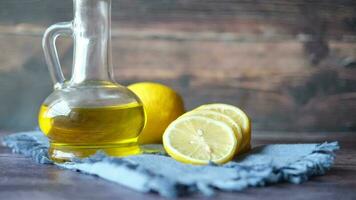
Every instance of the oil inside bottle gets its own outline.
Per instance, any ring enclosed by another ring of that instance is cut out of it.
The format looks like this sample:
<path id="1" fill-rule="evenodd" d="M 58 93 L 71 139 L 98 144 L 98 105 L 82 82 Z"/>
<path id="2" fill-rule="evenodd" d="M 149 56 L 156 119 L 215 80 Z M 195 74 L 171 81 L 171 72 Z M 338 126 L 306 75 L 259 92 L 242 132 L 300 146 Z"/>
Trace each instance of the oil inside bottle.
<path id="1" fill-rule="evenodd" d="M 59 162 L 67 161 L 74 157 L 86 157 L 95 153 L 99 150 L 103 151 L 107 154 L 113 156 L 123 156 L 141 153 L 137 143 L 137 138 L 145 123 L 145 114 L 142 104 L 136 102 L 134 103 L 97 107 L 71 107 L 63 101 L 59 103 L 55 103 L 50 106 L 43 104 L 40 109 L 39 120 L 40 129 L 44 132 L 51 141 L 51 145 L 49 153 L 52 160 Z"/>

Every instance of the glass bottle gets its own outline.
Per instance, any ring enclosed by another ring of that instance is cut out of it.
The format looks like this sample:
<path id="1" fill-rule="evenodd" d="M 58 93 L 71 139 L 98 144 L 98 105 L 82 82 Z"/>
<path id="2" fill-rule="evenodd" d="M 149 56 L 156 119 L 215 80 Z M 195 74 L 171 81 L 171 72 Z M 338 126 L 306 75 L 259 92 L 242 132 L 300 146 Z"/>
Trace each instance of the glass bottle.
<path id="1" fill-rule="evenodd" d="M 137 138 L 145 123 L 145 115 L 141 101 L 130 90 L 114 82 L 111 58 L 111 0 L 74 0 L 74 20 L 70 22 L 65 22 L 54 24 L 47 29 L 43 38 L 43 49 L 50 74 L 54 82 L 54 91 L 45 100 L 40 108 L 39 119 L 40 130 L 50 139 L 50 149 L 49 154 L 52 160 L 59 162 L 68 161 L 75 157 L 86 157 L 100 150 L 112 156 L 122 156 L 140 153 L 137 143 Z M 71 36 L 74 41 L 74 50 L 72 76 L 70 80 L 65 80 L 62 72 L 55 45 L 56 38 L 61 35 Z"/>

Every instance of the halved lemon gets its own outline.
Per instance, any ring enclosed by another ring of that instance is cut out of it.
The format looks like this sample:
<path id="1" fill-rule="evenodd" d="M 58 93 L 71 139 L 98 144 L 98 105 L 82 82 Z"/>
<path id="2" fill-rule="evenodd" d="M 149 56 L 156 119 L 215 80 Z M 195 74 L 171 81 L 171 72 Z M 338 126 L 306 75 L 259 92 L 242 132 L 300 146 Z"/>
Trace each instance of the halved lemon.
<path id="1" fill-rule="evenodd" d="M 217 104 L 209 104 L 203 105 L 197 108 L 196 110 L 210 110 L 219 112 L 225 114 L 235 121 L 241 128 L 242 130 L 243 135 L 242 148 L 241 148 L 243 152 L 248 151 L 251 147 L 251 123 L 249 117 L 240 109 L 236 107 L 231 105 L 225 104 L 215 103 Z"/>
<path id="2" fill-rule="evenodd" d="M 242 131 L 239 125 L 227 115 L 216 111 L 208 110 L 193 110 L 184 114 L 179 118 L 182 118 L 188 116 L 200 116 L 209 118 L 225 123 L 234 131 L 237 141 L 237 152 L 235 153 L 238 153 L 242 146 L 243 136 Z"/>
<path id="3" fill-rule="evenodd" d="M 173 158 L 181 162 L 191 164 L 207 164 L 210 162 L 221 164 L 225 163 L 231 160 L 235 153 L 237 146 L 237 140 L 234 131 L 225 123 L 205 117 L 197 116 L 186 116 L 176 120 L 169 125 L 163 136 L 163 145 L 168 154 Z"/>

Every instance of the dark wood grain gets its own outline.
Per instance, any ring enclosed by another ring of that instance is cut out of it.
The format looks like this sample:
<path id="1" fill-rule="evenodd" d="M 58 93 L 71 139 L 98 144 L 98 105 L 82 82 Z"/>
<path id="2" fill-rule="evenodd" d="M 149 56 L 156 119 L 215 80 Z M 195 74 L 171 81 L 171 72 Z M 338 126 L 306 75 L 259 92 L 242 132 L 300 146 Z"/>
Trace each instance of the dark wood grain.
<path id="1" fill-rule="evenodd" d="M 160 34 L 141 32 L 127 31 L 117 35 L 113 39 L 113 58 L 116 80 L 124 85 L 140 81 L 151 81 L 160 82 L 172 87 L 182 94 L 188 110 L 205 103 L 216 102 L 223 102 L 236 105 L 244 109 L 251 117 L 254 122 L 254 128 L 258 130 L 324 130 L 345 131 L 356 130 L 356 68 L 352 67 L 352 60 L 356 50 L 356 43 L 331 41 L 329 49 L 330 55 L 318 66 L 310 65 L 306 59 L 303 44 L 299 41 L 292 39 L 284 39 L 280 41 L 260 40 L 247 41 L 239 40 L 240 36 L 232 34 L 228 41 L 224 41 L 224 34 L 183 33 L 179 34 Z M 0 70 L 0 92 L 1 96 L 0 117 L 0 126 L 4 129 L 12 129 L 16 128 L 29 129 L 37 125 L 36 117 L 39 106 L 45 97 L 49 95 L 52 87 L 44 60 L 40 44 L 43 28 L 37 27 L 25 27 L 23 32 L 19 26 L 1 29 L 17 34 L 0 34 L 0 44 L 8 49 L 0 57 L 2 64 Z M 72 61 L 71 40 L 59 40 L 59 47 L 62 64 L 68 77 L 70 77 Z M 11 118 L 5 113 L 12 113 Z M 161 38 L 153 38 L 159 34 Z"/>
<path id="2" fill-rule="evenodd" d="M 115 75 L 119 83 L 128 84 L 139 81 L 151 81 L 160 82 L 172 87 L 181 93 L 189 110 L 204 103 L 223 102 L 236 105 L 244 109 L 252 118 L 255 130 L 314 131 L 356 131 L 356 4 L 354 0 L 293 1 L 272 0 L 265 1 L 197 0 L 113 0 L 112 22 L 113 46 L 113 60 L 115 68 Z M 43 100 L 52 90 L 41 47 L 41 37 L 46 27 L 53 23 L 72 19 L 72 2 L 52 0 L 2 0 L 0 4 L 0 81 L 0 129 L 15 130 L 28 130 L 38 125 L 36 117 L 39 106 Z M 72 61 L 72 48 L 70 39 L 60 39 L 58 43 L 61 61 L 67 76 L 70 77 Z"/>
<path id="3" fill-rule="evenodd" d="M 50 199 L 58 200 L 69 199 L 161 199 L 157 194 L 144 194 L 136 192 L 116 184 L 102 180 L 96 177 L 85 175 L 70 171 L 60 169 L 54 166 L 36 164 L 31 160 L 20 155 L 12 154 L 9 149 L 0 146 L 0 199 L 14 200 L 21 199 L 35 200 Z M 353 133 L 320 133 L 262 132 L 256 132 L 253 136 L 253 146 L 274 143 L 286 143 L 336 141 L 340 141 L 341 149 L 337 152 L 336 162 L 333 168 L 325 176 L 314 177 L 309 181 L 300 185 L 294 185 L 285 183 L 259 188 L 252 188 L 236 193 L 218 193 L 214 199 L 264 199 L 268 200 L 281 199 L 299 199 L 332 200 L 336 199 L 345 200 L 352 200 L 356 198 L 356 139 Z M 186 199 L 205 199 L 203 196 L 197 195 L 191 198 L 183 198 Z"/>
<path id="4" fill-rule="evenodd" d="M 310 33 L 315 33 L 322 28 L 327 30 L 322 32 L 329 36 L 335 37 L 339 37 L 345 34 L 353 35 L 355 30 L 355 13 L 356 3 L 352 0 L 318 0 L 312 1 L 302 0 L 293 0 L 289 1 L 277 0 L 260 1 L 228 0 L 154 0 L 147 1 L 143 0 L 113 0 L 112 6 L 113 8 L 112 17 L 115 22 L 126 27 L 130 27 L 144 29 L 170 29 L 190 31 L 204 30 L 226 32 L 239 32 L 262 33 L 269 30 L 277 31 L 277 33 L 286 34 L 286 33 L 295 34 L 303 32 Z M 3 0 L 0 4 L 0 15 L 2 23 L 12 24 L 23 23 L 48 24 L 60 21 L 71 19 L 73 15 L 72 10 L 72 1 L 63 1 L 49 0 L 45 1 L 33 0 Z"/>

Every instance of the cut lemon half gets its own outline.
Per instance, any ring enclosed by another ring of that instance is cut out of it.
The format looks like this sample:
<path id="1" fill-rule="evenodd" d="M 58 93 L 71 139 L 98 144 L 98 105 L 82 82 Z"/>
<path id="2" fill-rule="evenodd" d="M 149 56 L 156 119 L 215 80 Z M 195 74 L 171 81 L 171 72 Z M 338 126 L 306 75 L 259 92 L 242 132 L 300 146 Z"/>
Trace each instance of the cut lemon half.
<path id="1" fill-rule="evenodd" d="M 169 125 L 163 136 L 163 145 L 168 154 L 173 158 L 181 162 L 191 164 L 207 164 L 210 162 L 221 164 L 228 162 L 233 158 L 237 147 L 237 140 L 234 131 L 225 123 L 205 117 L 197 116 L 186 116 L 176 120 Z"/>
<path id="2" fill-rule="evenodd" d="M 240 109 L 234 106 L 226 104 L 221 104 L 217 103 L 215 104 L 209 104 L 203 105 L 197 108 L 196 110 L 210 110 L 219 112 L 225 114 L 235 121 L 241 128 L 242 130 L 243 135 L 242 148 L 241 148 L 243 152 L 248 151 L 251 147 L 250 140 L 251 142 L 251 123 L 249 117 Z"/>
<path id="3" fill-rule="evenodd" d="M 188 116 L 200 116 L 205 117 L 219 121 L 224 123 L 228 125 L 234 131 L 237 141 L 237 152 L 235 153 L 238 153 L 242 146 L 243 136 L 242 131 L 239 125 L 227 115 L 216 111 L 208 110 L 194 110 L 189 112 L 188 112 L 181 116 L 180 118 L 182 118 Z"/>

